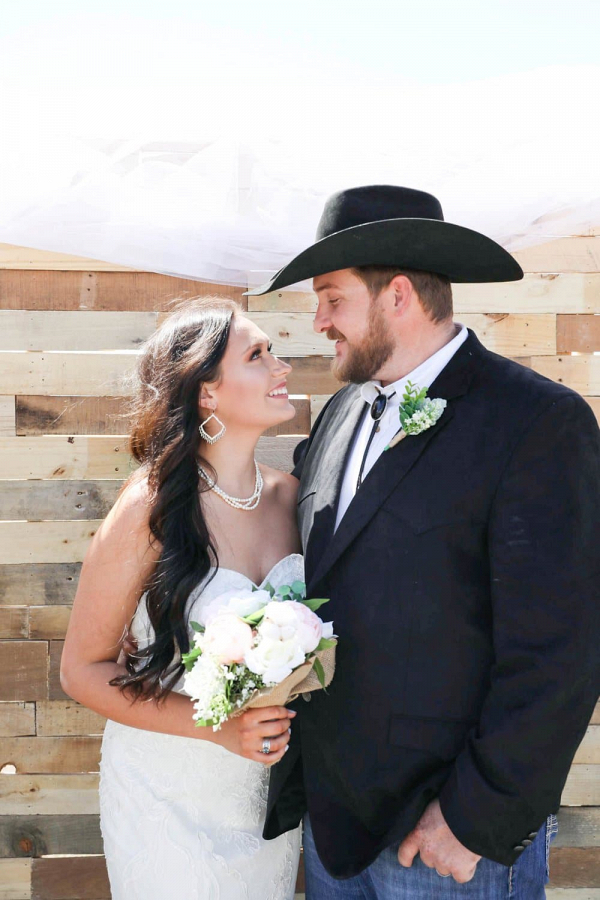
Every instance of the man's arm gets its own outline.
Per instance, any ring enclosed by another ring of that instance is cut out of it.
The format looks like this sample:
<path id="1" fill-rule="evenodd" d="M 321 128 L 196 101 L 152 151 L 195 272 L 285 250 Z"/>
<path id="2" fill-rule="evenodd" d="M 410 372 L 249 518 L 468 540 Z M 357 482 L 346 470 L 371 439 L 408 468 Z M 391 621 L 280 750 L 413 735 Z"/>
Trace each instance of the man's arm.
<path id="1" fill-rule="evenodd" d="M 474 853 L 511 866 L 551 811 L 556 812 L 572 761 L 591 718 L 599 689 L 600 505 L 600 433 L 590 406 L 574 393 L 551 403 L 533 420 L 517 446 L 502 476 L 493 505 L 488 533 L 495 660 L 478 728 L 471 734 L 439 796 L 440 810 L 455 837 Z"/>

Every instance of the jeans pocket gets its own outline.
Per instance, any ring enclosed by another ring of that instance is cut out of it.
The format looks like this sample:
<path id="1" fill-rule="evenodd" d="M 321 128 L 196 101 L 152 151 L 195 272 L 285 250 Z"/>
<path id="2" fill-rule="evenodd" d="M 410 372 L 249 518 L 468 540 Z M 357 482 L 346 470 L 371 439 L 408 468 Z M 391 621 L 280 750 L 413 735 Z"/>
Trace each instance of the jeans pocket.
<path id="1" fill-rule="evenodd" d="M 550 853 L 550 845 L 557 835 L 559 826 L 557 817 L 555 814 L 551 814 L 547 817 L 546 824 L 546 881 L 548 881 L 550 876 L 550 867 L 549 863 Z"/>

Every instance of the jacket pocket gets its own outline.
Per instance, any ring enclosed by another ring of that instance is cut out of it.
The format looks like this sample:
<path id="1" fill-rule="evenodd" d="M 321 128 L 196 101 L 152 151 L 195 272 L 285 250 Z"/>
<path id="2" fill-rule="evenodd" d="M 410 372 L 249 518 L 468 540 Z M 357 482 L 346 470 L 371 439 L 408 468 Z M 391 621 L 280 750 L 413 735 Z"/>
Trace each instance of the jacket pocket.
<path id="1" fill-rule="evenodd" d="M 476 721 L 471 719 L 461 720 L 442 719 L 430 717 L 421 717 L 393 714 L 390 721 L 389 742 L 394 745 L 425 752 L 445 760 L 452 760 L 458 755 L 465 743 L 468 731 L 476 725 Z"/>

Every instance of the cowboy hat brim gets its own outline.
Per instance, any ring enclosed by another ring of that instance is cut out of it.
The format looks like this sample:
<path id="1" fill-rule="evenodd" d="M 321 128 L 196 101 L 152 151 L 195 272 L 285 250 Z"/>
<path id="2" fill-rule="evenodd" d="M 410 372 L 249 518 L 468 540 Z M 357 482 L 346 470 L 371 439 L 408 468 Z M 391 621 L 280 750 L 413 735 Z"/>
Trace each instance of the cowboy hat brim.
<path id="1" fill-rule="evenodd" d="M 284 267 L 268 282 L 244 293 L 251 296 L 265 294 L 326 273 L 357 266 L 378 265 L 425 271 L 448 277 L 452 283 L 482 283 L 521 280 L 524 272 L 511 254 L 487 236 L 462 226 L 439 220 L 418 218 L 402 218 L 375 221 L 357 225 L 326 236 L 303 251 Z"/>

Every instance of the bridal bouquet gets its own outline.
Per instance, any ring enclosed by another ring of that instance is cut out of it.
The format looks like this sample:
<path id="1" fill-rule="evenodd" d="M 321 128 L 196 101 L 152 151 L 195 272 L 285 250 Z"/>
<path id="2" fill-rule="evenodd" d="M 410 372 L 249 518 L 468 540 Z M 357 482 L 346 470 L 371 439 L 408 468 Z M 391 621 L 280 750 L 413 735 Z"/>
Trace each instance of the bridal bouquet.
<path id="1" fill-rule="evenodd" d="M 194 702 L 194 718 L 198 726 L 212 725 L 215 732 L 231 716 L 237 715 L 249 708 L 286 704 L 302 693 L 328 687 L 334 674 L 336 641 L 332 622 L 324 623 L 315 613 L 328 599 L 306 599 L 306 585 L 297 580 L 294 584 L 246 591 L 229 591 L 214 599 L 203 612 L 200 622 L 189 622 L 194 630 L 194 647 L 181 658 L 185 666 L 184 687 Z"/>

